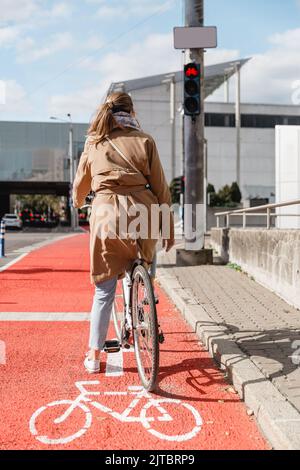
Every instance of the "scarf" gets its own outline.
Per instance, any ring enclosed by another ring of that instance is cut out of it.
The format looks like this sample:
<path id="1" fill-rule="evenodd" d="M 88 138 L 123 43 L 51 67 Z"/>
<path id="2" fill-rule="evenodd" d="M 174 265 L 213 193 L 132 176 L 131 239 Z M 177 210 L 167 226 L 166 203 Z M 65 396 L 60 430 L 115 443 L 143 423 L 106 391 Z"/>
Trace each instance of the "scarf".
<path id="1" fill-rule="evenodd" d="M 135 128 L 133 129 L 141 130 L 141 128 L 137 120 L 127 112 L 120 111 L 112 114 L 117 123 L 121 125 L 121 126 Z"/>

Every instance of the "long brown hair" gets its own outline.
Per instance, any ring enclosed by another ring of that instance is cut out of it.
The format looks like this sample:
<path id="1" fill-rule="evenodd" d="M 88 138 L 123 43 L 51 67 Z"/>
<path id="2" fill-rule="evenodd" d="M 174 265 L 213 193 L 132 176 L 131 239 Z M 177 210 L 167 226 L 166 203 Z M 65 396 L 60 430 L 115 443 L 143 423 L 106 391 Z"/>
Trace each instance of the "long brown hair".
<path id="1" fill-rule="evenodd" d="M 129 113 L 134 112 L 132 99 L 127 93 L 123 92 L 114 92 L 107 97 L 105 103 L 101 105 L 97 111 L 95 116 L 90 125 L 88 131 L 88 135 L 92 137 L 94 142 L 97 145 L 107 136 L 116 125 L 116 122 L 112 114 L 115 112 L 121 111 Z"/>

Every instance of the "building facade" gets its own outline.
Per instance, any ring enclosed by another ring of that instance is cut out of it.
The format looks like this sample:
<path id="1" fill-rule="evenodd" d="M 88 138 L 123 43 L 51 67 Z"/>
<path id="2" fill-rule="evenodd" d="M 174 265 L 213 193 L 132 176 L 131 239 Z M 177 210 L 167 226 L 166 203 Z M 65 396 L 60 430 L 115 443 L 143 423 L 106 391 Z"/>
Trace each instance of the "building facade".
<path id="1" fill-rule="evenodd" d="M 0 121 L 0 181 L 41 181 L 54 182 L 69 181 L 68 158 L 69 124 L 57 122 L 52 123 Z M 88 124 L 73 124 L 74 134 L 74 154 L 77 159 L 82 151 L 87 130 Z"/>

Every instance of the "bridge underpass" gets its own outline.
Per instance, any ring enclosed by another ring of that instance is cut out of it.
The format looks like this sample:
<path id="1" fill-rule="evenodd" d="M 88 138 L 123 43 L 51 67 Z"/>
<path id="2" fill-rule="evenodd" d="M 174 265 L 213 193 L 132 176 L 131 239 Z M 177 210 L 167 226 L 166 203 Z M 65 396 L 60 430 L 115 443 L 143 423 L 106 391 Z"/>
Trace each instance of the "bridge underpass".
<path id="1" fill-rule="evenodd" d="M 33 181 L 0 181 L 0 219 L 6 213 L 10 212 L 10 195 L 17 195 L 21 194 L 25 195 L 32 194 L 43 194 L 59 196 L 65 196 L 69 199 L 69 182 L 55 182 Z"/>

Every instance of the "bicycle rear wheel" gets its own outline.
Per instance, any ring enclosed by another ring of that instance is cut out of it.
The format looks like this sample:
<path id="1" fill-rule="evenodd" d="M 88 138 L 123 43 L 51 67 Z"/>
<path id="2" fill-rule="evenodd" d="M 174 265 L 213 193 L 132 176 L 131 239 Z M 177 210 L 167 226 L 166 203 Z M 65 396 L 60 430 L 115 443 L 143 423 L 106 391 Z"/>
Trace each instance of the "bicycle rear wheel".
<path id="1" fill-rule="evenodd" d="M 159 367 L 159 352 L 158 325 L 156 307 L 152 284 L 148 273 L 146 269 L 143 265 L 139 265 L 134 268 L 132 279 L 132 315 L 133 325 L 134 347 L 138 371 L 140 379 L 145 389 L 150 392 L 154 390 L 156 386 Z"/>
<path id="2" fill-rule="evenodd" d="M 123 285 L 122 281 L 119 281 L 119 284 L 115 298 L 112 311 L 112 319 L 113 317 L 114 326 L 117 338 L 120 343 L 122 342 L 122 328 L 124 321 L 125 304 L 124 291 Z M 121 284 L 121 290 L 119 287 Z"/>

